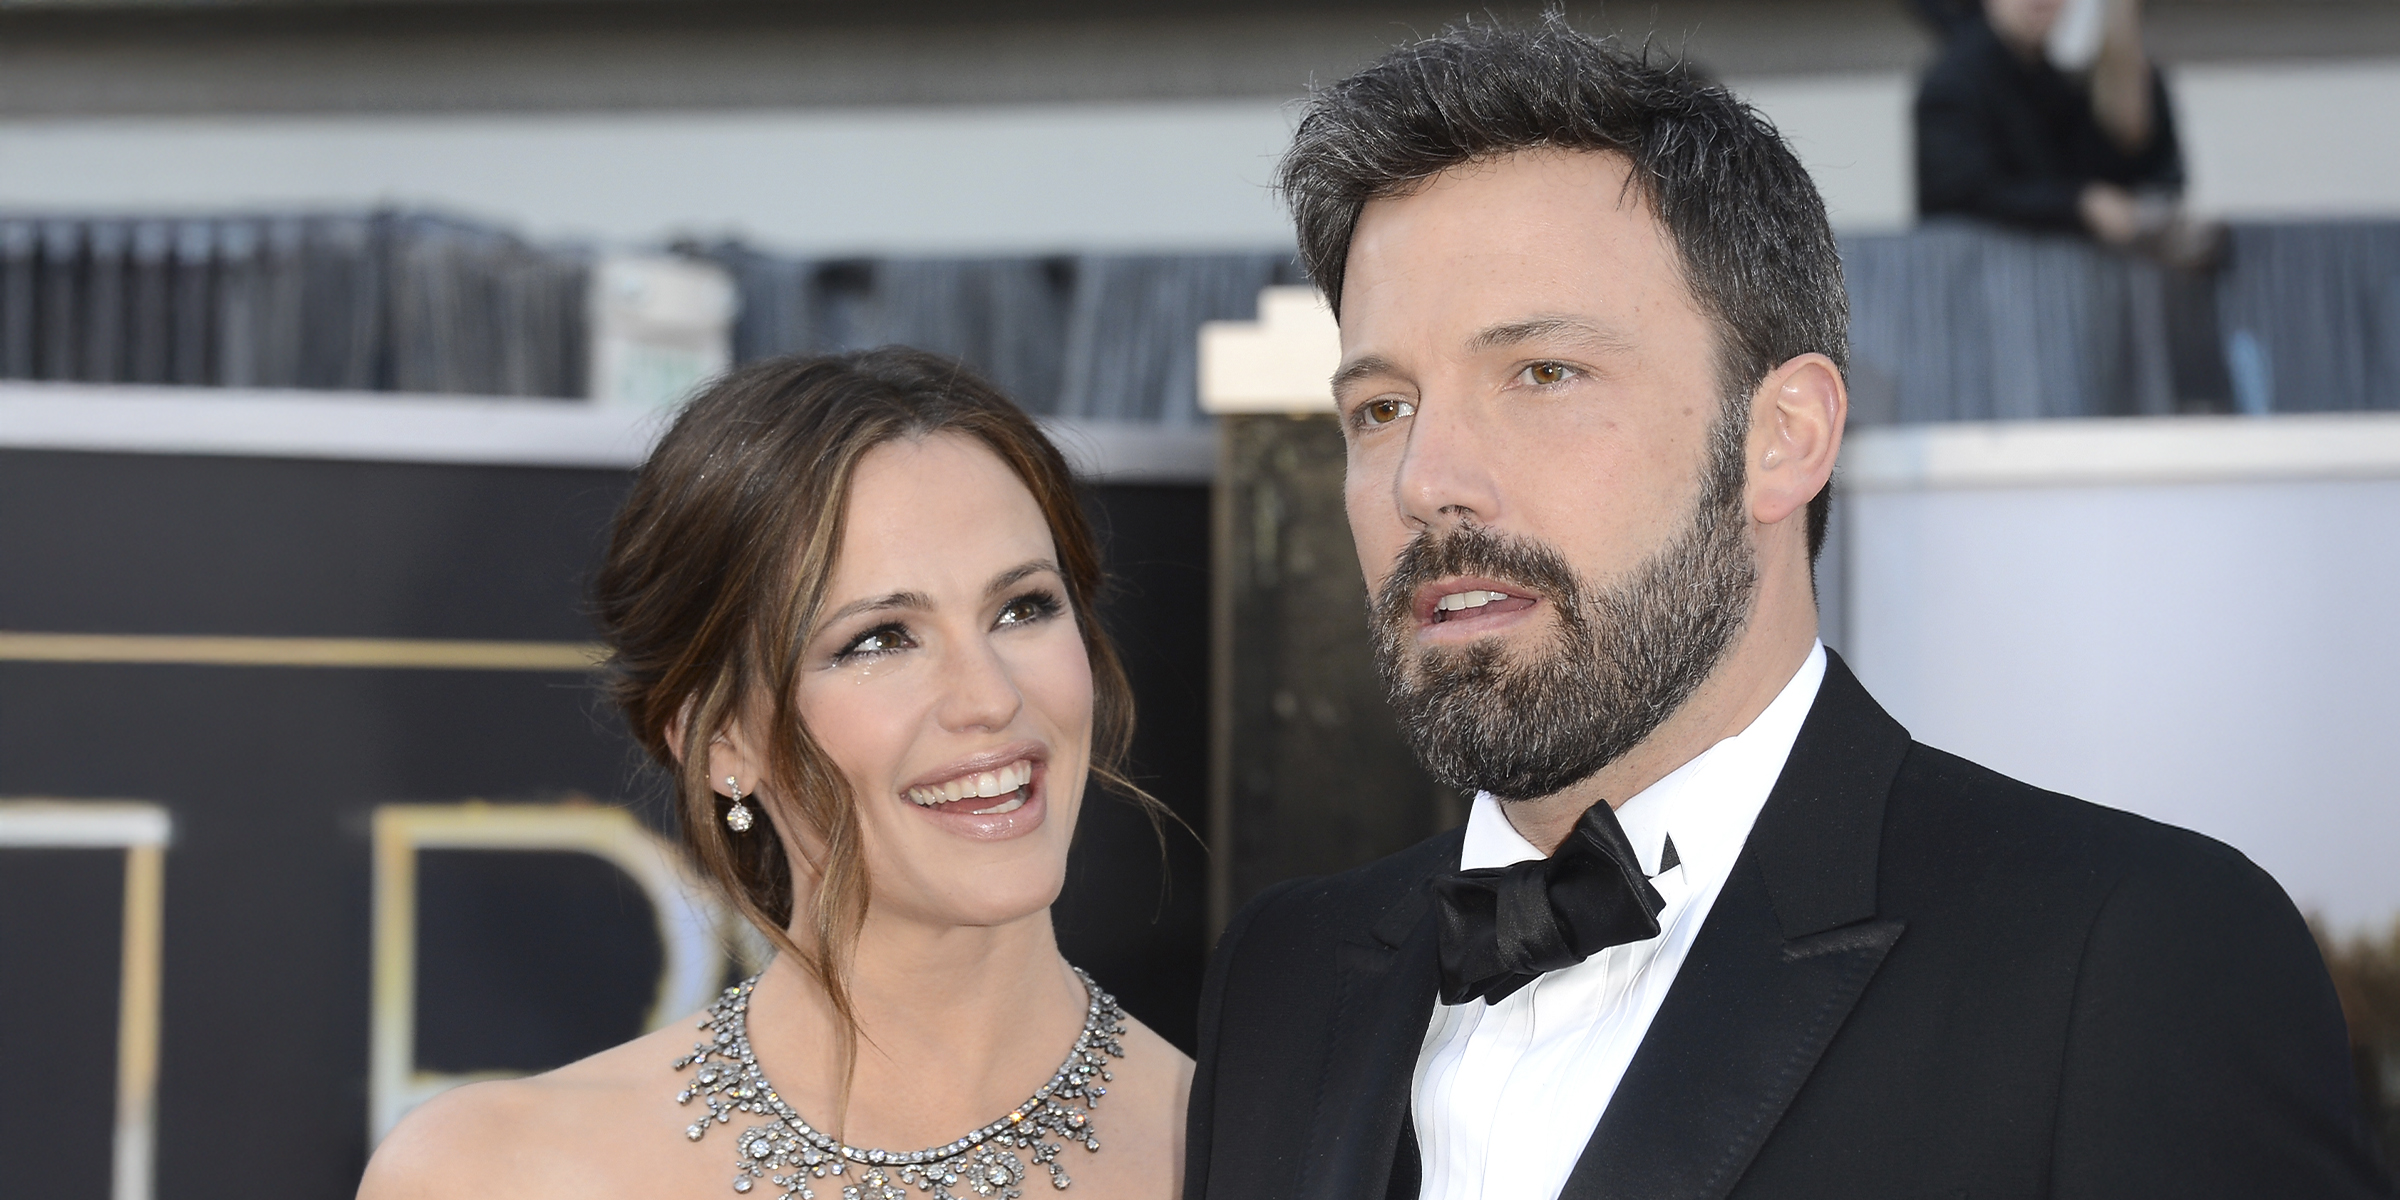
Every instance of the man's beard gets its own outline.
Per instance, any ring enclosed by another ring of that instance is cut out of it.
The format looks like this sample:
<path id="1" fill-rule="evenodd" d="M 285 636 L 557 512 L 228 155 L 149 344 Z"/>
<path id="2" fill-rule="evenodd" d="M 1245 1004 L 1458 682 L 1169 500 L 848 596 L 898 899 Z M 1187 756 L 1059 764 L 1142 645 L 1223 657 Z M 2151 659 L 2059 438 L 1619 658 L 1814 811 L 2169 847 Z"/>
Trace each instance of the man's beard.
<path id="1" fill-rule="evenodd" d="M 1440 536 L 1421 534 L 1405 548 L 1373 602 L 1373 643 L 1377 663 L 1405 732 L 1425 770 L 1452 787 L 1490 792 L 1504 799 L 1531 799 L 1562 791 L 1621 758 L 1681 707 L 1721 661 L 1750 615 L 1757 579 L 1755 552 L 1747 533 L 1744 468 L 1747 406 L 1730 406 L 1712 432 L 1709 464 L 1690 524 L 1617 584 L 1595 589 L 1555 549 L 1465 523 Z M 1435 580 L 1464 575 L 1523 584 L 1554 608 L 1558 637 L 1529 662 L 1516 663 L 1496 638 L 1409 654 L 1418 588 Z"/>

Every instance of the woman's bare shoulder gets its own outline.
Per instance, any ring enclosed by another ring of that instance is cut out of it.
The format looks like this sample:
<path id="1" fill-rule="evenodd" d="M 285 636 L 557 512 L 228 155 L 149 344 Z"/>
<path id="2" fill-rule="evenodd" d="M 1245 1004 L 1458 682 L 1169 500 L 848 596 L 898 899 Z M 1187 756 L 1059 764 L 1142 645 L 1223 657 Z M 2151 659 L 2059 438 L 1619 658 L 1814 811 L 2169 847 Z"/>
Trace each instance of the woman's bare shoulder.
<path id="1" fill-rule="evenodd" d="M 685 1020 L 547 1073 L 520 1079 L 480 1082 L 445 1091 L 412 1111 L 375 1149 L 358 1194 L 360 1200 L 445 1200 L 452 1197 L 489 1197 L 495 1200 L 546 1200 L 554 1196 L 653 1195 L 682 1183 L 696 1164 L 683 1130 L 689 1120 L 673 1101 L 680 1082 L 670 1063 L 691 1049 L 693 1022 Z"/>
<path id="2" fill-rule="evenodd" d="M 1137 1019 L 1127 1016 L 1125 1020 L 1126 1031 L 1122 1040 L 1126 1053 L 1126 1061 L 1155 1073 L 1152 1077 L 1162 1082 L 1172 1091 L 1178 1103 L 1188 1095 L 1194 1064 L 1191 1058 Z"/>
<path id="3" fill-rule="evenodd" d="M 1110 1197 L 1169 1200 L 1179 1193 L 1182 1176 L 1185 1118 L 1194 1066 L 1190 1058 L 1138 1020 L 1128 1017 L 1121 1042 L 1125 1056 L 1112 1064 L 1108 1095 L 1094 1110 L 1094 1118 L 1105 1132 L 1107 1151 L 1077 1168 L 1076 1176 L 1091 1177 L 1093 1198 Z"/>

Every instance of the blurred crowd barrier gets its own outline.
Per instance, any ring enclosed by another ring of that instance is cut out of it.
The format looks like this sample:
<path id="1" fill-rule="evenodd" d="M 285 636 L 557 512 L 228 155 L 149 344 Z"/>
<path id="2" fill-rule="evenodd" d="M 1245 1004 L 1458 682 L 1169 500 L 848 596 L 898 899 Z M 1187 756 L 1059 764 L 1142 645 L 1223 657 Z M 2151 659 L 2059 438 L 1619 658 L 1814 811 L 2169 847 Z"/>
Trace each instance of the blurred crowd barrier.
<path id="1" fill-rule="evenodd" d="M 904 342 L 971 362 L 1036 414 L 1071 418 L 1187 426 L 1203 420 L 1196 398 L 1198 328 L 1207 320 L 1250 319 L 1262 288 L 1304 280 L 1291 256 L 1273 252 L 960 259 L 815 260 L 775 256 L 740 244 L 726 243 L 695 250 L 723 263 L 735 279 L 743 302 L 733 335 L 736 360 Z"/>
<path id="2" fill-rule="evenodd" d="M 502 231 L 426 214 L 374 213 L 192 218 L 0 217 L 0 378 L 76 381 L 571 397 L 584 395 L 587 256 L 533 245 Z"/>
<path id="3" fill-rule="evenodd" d="M 2176 349 L 2168 328 L 2178 289 L 2162 268 L 2075 237 L 2011 232 L 1960 222 L 1933 222 L 1908 233 L 1848 238 L 1842 244 L 1852 309 L 1853 418 L 1869 424 L 2163 414 L 2191 410 L 2193 397 L 2176 395 Z M 2253 413 L 2400 409 L 2400 220 L 2234 224 L 2213 283 L 2216 327 L 2233 410 Z"/>
<path id="4" fill-rule="evenodd" d="M 428 214 L 386 213 L 205 218 L 0 217 L 0 378 L 580 398 L 610 391 L 594 370 L 594 293 L 608 260 L 583 247 L 534 244 L 497 229 Z M 1851 237 L 1843 243 L 1852 311 L 1854 410 L 1860 424 L 2160 414 L 2194 410 L 2170 326 L 2176 304 L 2213 303 L 2206 355 L 2231 394 L 2199 402 L 2251 413 L 2400 409 L 2400 220 L 2238 224 L 2230 228 L 2224 264 L 2197 292 L 2149 263 L 2075 239 L 1939 221 L 1902 234 Z M 721 268 L 733 284 L 732 359 L 909 343 L 958 357 L 982 369 L 1037 414 L 1187 427 L 1204 420 L 1195 398 L 1197 329 L 1204 321 L 1251 318 L 1261 288 L 1304 281 L 1291 257 L 1277 252 L 964 258 L 800 258 L 724 241 L 676 247 L 682 260 Z"/>
<path id="5" fill-rule="evenodd" d="M 380 213 L 197 218 L 0 216 L 0 379 L 581 398 L 609 390 L 593 371 L 594 288 L 605 284 L 607 258 L 582 247 L 535 245 L 501 230 L 426 214 Z M 1300 278 L 1289 256 L 1275 252 L 944 259 L 813 259 L 779 256 L 737 242 L 677 247 L 684 259 L 722 266 L 737 288 L 733 359 L 906 343 L 957 356 L 985 370 L 1034 412 L 1065 417 L 1188 426 L 1201 420 L 1194 394 L 1196 329 L 1207 320 L 1249 316 L 1260 288 Z"/>

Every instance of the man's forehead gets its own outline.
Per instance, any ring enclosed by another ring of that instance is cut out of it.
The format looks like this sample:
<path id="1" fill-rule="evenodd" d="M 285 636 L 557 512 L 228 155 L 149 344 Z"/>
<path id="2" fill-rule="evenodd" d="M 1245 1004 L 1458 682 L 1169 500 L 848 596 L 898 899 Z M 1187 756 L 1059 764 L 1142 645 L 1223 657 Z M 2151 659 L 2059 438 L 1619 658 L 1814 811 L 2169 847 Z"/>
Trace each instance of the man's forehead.
<path id="1" fill-rule="evenodd" d="M 1439 179 L 1411 193 L 1370 202 L 1355 226 L 1345 271 L 1342 318 L 1348 318 L 1356 300 L 1390 303 L 1369 293 L 1392 291 L 1407 295 L 1460 298 L 1494 289 L 1522 297 L 1505 312 L 1479 317 L 1477 326 L 1542 308 L 1583 307 L 1563 301 L 1599 283 L 1642 287 L 1681 274 L 1671 239 L 1644 202 L 1618 199 L 1625 191 L 1621 159 L 1592 152 L 1529 153 L 1449 179 Z M 1546 290 L 1558 299 L 1546 304 L 1531 299 Z"/>
<path id="2" fill-rule="evenodd" d="M 1480 232 L 1500 241 L 1556 222 L 1658 225 L 1646 194 L 1632 179 L 1630 159 L 1610 151 L 1535 149 L 1458 164 L 1398 192 L 1368 200 L 1353 228 L 1352 255 L 1381 238 L 1433 232 L 1454 226 L 1464 232 Z"/>

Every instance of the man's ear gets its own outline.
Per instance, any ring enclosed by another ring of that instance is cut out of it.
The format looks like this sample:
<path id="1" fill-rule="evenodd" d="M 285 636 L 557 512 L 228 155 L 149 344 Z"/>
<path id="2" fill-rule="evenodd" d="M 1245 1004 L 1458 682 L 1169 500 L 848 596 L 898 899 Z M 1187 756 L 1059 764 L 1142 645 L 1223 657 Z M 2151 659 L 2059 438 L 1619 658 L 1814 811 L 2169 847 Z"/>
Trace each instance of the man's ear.
<path id="1" fill-rule="evenodd" d="M 1837 458 L 1847 418 L 1847 390 L 1839 369 L 1823 354 L 1809 353 L 1792 358 L 1768 374 L 1753 397 L 1754 418 L 1748 466 L 1748 491 L 1751 517 L 1762 525 L 1778 525 L 1805 511 L 1809 502 L 1828 484 Z"/>

